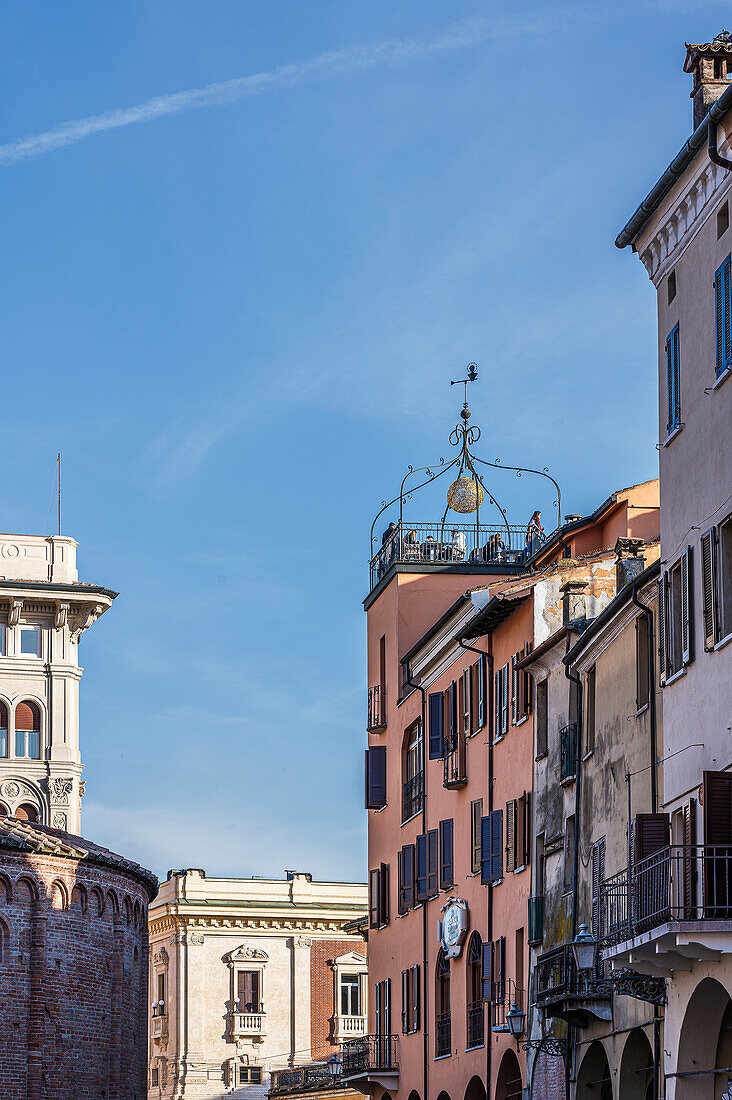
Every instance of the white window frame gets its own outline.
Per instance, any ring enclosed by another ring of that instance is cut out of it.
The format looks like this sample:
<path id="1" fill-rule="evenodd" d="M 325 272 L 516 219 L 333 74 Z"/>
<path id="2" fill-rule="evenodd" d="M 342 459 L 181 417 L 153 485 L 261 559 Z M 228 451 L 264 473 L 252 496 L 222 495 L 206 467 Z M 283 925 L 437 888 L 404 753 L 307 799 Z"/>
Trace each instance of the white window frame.
<path id="1" fill-rule="evenodd" d="M 333 972 L 334 1022 L 334 1042 L 339 1043 L 351 1038 L 356 1038 L 366 1034 L 368 1015 L 368 965 L 366 957 L 355 951 L 351 951 L 333 960 L 331 966 Z M 346 1015 L 341 1014 L 341 993 L 342 979 L 346 974 L 350 975 L 357 974 L 359 978 L 361 1010 L 361 1016 Z M 352 1023 L 355 1019 L 363 1022 L 360 1030 L 353 1030 Z"/>
<path id="2" fill-rule="evenodd" d="M 20 624 L 17 628 L 17 656 L 23 659 L 41 659 L 42 655 L 42 626 L 38 623 L 25 622 Z M 34 631 L 36 636 L 36 649 L 35 653 L 24 652 L 22 648 L 23 631 Z"/>
<path id="3" fill-rule="evenodd" d="M 5 622 L 0 622 L 0 657 L 4 657 L 7 656 L 7 626 Z"/>

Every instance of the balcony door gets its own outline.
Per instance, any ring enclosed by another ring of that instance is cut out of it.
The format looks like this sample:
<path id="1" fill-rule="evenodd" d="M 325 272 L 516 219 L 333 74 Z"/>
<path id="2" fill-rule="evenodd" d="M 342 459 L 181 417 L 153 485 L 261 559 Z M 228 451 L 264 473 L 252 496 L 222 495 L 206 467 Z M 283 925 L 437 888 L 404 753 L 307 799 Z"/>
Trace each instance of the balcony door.
<path id="1" fill-rule="evenodd" d="M 237 994 L 238 1012 L 255 1014 L 260 1012 L 260 976 L 258 971 L 237 971 Z"/>

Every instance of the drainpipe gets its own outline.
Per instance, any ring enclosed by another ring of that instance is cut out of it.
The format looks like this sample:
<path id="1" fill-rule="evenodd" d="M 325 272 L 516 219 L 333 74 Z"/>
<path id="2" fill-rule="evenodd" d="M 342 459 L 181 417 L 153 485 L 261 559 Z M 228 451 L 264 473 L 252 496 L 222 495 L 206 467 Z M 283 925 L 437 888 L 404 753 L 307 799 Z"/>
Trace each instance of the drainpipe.
<path id="1" fill-rule="evenodd" d="M 568 680 L 577 685 L 577 720 L 575 802 L 575 829 L 573 862 L 571 940 L 575 939 L 577 927 L 579 854 L 581 835 L 582 754 L 583 702 L 582 684 L 580 678 L 571 672 L 569 665 L 565 663 L 565 674 Z M 568 1038 L 572 1036 L 572 1058 L 569 1057 L 569 1042 L 565 1067 L 565 1076 L 566 1098 L 570 1097 L 570 1088 L 571 1066 L 574 1062 L 574 1054 L 575 1030 L 569 1024 Z M 567 653 L 571 646 L 569 630 L 567 636 Z"/>
<path id="2" fill-rule="evenodd" d="M 728 171 L 732 170 L 732 161 L 725 158 L 718 152 L 717 141 L 717 119 L 710 114 L 708 121 L 708 151 L 710 159 L 712 162 Z"/>
<path id="3" fill-rule="evenodd" d="M 457 642 L 462 648 L 478 654 L 482 658 L 486 658 L 486 704 L 488 708 L 488 719 L 487 723 L 488 735 L 488 816 L 493 811 L 493 781 L 494 777 L 493 762 L 494 716 L 493 684 L 494 680 L 493 674 L 494 665 L 492 653 L 468 645 L 461 636 Z M 486 1097 L 490 1098 L 491 1092 L 492 1053 L 490 1004 L 489 1002 L 486 1042 L 486 1080 L 485 1085 Z M 493 883 L 488 883 L 487 888 L 487 931 L 488 942 L 492 942 Z"/>
<path id="4" fill-rule="evenodd" d="M 422 903 L 422 964 L 423 976 L 422 985 L 423 1079 L 423 1100 L 429 1099 L 429 1026 L 428 1003 L 428 977 L 429 971 L 428 948 L 428 928 L 427 915 L 428 900 Z M 427 717 L 427 693 L 423 686 L 412 680 L 410 675 L 406 682 L 408 686 L 415 688 L 421 692 L 423 771 L 422 823 L 422 833 L 427 834 L 427 780 L 428 770 L 427 765 L 428 755 L 425 757 L 425 744 L 428 744 Z"/>
<path id="5" fill-rule="evenodd" d="M 650 748 L 651 764 L 650 768 L 651 786 L 651 811 L 656 814 L 658 805 L 657 776 L 657 715 L 655 685 L 655 661 L 653 613 L 648 605 L 642 602 L 638 596 L 638 586 L 634 583 L 631 590 L 632 602 L 646 618 L 648 638 L 648 661 Z M 659 1092 L 660 1088 L 659 1071 L 661 1056 L 661 1023 L 663 1019 L 660 1006 L 654 1004 L 653 1033 L 653 1100 L 659 1100 Z M 716 152 L 716 123 L 710 122 L 710 143 L 713 128 Z M 630 804 L 630 777 L 628 777 L 629 799 Z M 732 168 L 732 164 L 728 162 L 723 166 Z M 630 832 L 630 818 L 627 826 Z"/>

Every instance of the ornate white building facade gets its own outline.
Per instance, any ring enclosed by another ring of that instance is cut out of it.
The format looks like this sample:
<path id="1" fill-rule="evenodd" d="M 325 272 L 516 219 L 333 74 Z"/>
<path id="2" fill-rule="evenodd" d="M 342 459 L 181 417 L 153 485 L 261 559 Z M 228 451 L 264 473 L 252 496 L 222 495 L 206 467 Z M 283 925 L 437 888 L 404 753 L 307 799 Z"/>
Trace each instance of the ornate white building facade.
<path id="1" fill-rule="evenodd" d="M 111 604 L 117 593 L 104 588 L 79 582 L 76 561 L 77 542 L 66 536 L 0 535 L 0 815 L 11 814 L 79 834 L 83 788 L 79 738 L 79 685 L 82 673 L 78 660 L 78 643 L 81 635 Z"/>
<path id="2" fill-rule="evenodd" d="M 202 870 L 171 871 L 149 911 L 151 1020 L 148 1100 L 214 1100 L 226 1096 L 263 1097 L 269 1087 L 270 1071 L 327 1060 L 344 1039 L 366 1034 L 367 958 L 364 937 L 350 926 L 367 916 L 366 884 L 314 882 L 309 874 L 289 872 L 284 880 L 207 878 Z"/>

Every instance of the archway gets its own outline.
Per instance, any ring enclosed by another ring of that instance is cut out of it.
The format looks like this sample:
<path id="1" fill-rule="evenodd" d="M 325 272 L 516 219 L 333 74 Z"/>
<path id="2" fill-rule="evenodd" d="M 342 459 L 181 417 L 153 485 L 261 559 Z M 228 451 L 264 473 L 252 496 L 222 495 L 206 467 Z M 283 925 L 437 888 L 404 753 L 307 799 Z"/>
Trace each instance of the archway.
<path id="1" fill-rule="evenodd" d="M 19 820 L 31 823 L 36 823 L 38 820 L 38 812 L 36 807 L 29 803 L 24 803 L 16 808 L 13 815 Z"/>
<path id="2" fill-rule="evenodd" d="M 645 1032 L 638 1028 L 630 1032 L 624 1047 L 620 1067 L 619 1089 L 622 1100 L 653 1100 L 653 1054 L 650 1042 Z"/>
<path id="3" fill-rule="evenodd" d="M 0 802 L 0 817 L 5 817 L 9 815 L 9 811 L 6 805 Z"/>
<path id="4" fill-rule="evenodd" d="M 446 1091 L 441 1091 L 438 1095 L 437 1100 L 451 1100 L 450 1096 L 449 1095 Z"/>
<path id="5" fill-rule="evenodd" d="M 486 1100 L 486 1091 L 482 1079 L 476 1075 L 471 1078 L 465 1091 L 464 1100 Z"/>
<path id="6" fill-rule="evenodd" d="M 612 1081 L 607 1057 L 603 1044 L 596 1040 L 588 1048 L 581 1063 L 577 1079 L 576 1100 L 613 1100 Z"/>
<path id="7" fill-rule="evenodd" d="M 508 1049 L 504 1054 L 500 1064 L 497 1079 L 495 1095 L 495 1100 L 521 1100 L 523 1085 L 521 1070 L 517 1057 L 513 1050 Z"/>
<path id="8" fill-rule="evenodd" d="M 723 1028 L 732 1025 L 731 999 L 726 989 L 715 978 L 705 978 L 699 983 L 688 1002 L 680 1034 L 678 1050 L 677 1073 L 694 1072 L 694 1076 L 682 1078 L 684 1100 L 715 1100 L 727 1090 L 728 1073 L 719 1074 L 699 1072 L 729 1067 L 732 1063 L 729 1059 L 732 1054 L 732 1035 Z"/>
<path id="9" fill-rule="evenodd" d="M 408 1100 L 420 1100 L 420 1098 L 419 1094 L 416 1090 L 412 1090 L 409 1095 Z"/>

